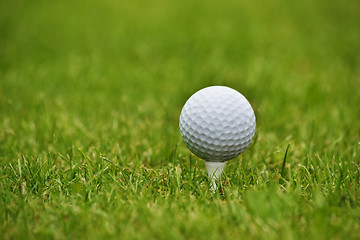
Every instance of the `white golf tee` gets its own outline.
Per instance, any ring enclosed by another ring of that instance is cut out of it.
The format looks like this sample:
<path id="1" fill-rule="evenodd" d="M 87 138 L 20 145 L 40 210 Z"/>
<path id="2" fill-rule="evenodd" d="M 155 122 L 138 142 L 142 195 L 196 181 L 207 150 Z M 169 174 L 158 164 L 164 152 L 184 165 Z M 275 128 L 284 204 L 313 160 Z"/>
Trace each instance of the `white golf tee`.
<path id="1" fill-rule="evenodd" d="M 217 188 L 215 180 L 219 179 L 225 165 L 225 162 L 215 162 L 205 161 L 205 163 L 209 178 L 211 182 L 211 189 L 214 193 L 215 192 Z"/>

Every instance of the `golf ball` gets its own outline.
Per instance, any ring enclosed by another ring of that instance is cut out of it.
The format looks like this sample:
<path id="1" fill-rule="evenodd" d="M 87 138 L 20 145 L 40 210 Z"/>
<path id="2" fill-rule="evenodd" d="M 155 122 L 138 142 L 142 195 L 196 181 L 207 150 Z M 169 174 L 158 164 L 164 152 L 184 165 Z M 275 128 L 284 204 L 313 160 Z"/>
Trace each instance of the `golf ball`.
<path id="1" fill-rule="evenodd" d="M 182 138 L 188 148 L 197 156 L 207 161 L 218 162 L 223 162 L 234 158 L 241 154 L 250 144 L 254 135 L 256 125 L 254 112 L 250 104 L 242 94 L 231 88 L 224 86 L 212 86 L 200 90 L 191 96 L 187 101 L 181 111 L 179 125 Z"/>

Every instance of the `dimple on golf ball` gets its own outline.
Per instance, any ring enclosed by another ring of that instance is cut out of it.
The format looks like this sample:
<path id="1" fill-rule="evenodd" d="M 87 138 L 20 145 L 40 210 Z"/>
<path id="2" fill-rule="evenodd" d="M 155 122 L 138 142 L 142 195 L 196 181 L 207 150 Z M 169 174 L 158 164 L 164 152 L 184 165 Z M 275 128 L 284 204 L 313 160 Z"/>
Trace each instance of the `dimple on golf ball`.
<path id="1" fill-rule="evenodd" d="M 254 135 L 256 125 L 254 112 L 250 104 L 242 94 L 231 88 L 224 86 L 212 86 L 200 90 L 191 96 L 185 104 L 181 112 L 179 124 L 181 136 L 186 145 L 196 156 L 207 161 L 218 162 L 223 162 L 234 158 L 241 154 L 250 144 Z"/>

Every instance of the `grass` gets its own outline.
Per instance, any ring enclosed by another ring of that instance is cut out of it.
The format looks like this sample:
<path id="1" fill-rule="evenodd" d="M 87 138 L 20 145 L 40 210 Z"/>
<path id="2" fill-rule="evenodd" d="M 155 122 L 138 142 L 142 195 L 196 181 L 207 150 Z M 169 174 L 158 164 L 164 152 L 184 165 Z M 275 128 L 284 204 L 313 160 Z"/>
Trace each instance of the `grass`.
<path id="1" fill-rule="evenodd" d="M 121 2 L 106 0 L 101 2 L 89 1 L 5 1 L 0 2 L 0 234 L 3 239 L 258 239 L 358 239 L 360 235 L 360 43 L 360 4 L 356 1 L 261 1 L 256 3 L 236 1 L 146 1 L 142 0 Z M 241 91 L 250 101 L 257 117 L 257 131 L 251 147 L 241 156 L 228 162 L 220 183 L 222 193 L 210 191 L 203 161 L 190 154 L 181 139 L 178 127 L 178 118 L 185 100 L 199 89 L 211 85 L 226 85 Z"/>

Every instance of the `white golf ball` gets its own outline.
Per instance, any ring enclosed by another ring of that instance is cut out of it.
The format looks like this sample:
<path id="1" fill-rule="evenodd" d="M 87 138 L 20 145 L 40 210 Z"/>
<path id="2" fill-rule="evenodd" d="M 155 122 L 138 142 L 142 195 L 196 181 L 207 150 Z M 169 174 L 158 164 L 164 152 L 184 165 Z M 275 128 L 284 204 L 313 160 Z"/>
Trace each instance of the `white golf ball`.
<path id="1" fill-rule="evenodd" d="M 254 112 L 250 104 L 242 94 L 231 88 L 223 86 L 212 86 L 200 90 L 191 96 L 185 104 L 181 112 L 179 124 L 181 135 L 187 147 L 197 156 L 207 161 L 220 162 L 226 161 L 234 158 L 241 154 L 250 144 L 254 135 L 256 125 Z"/>

